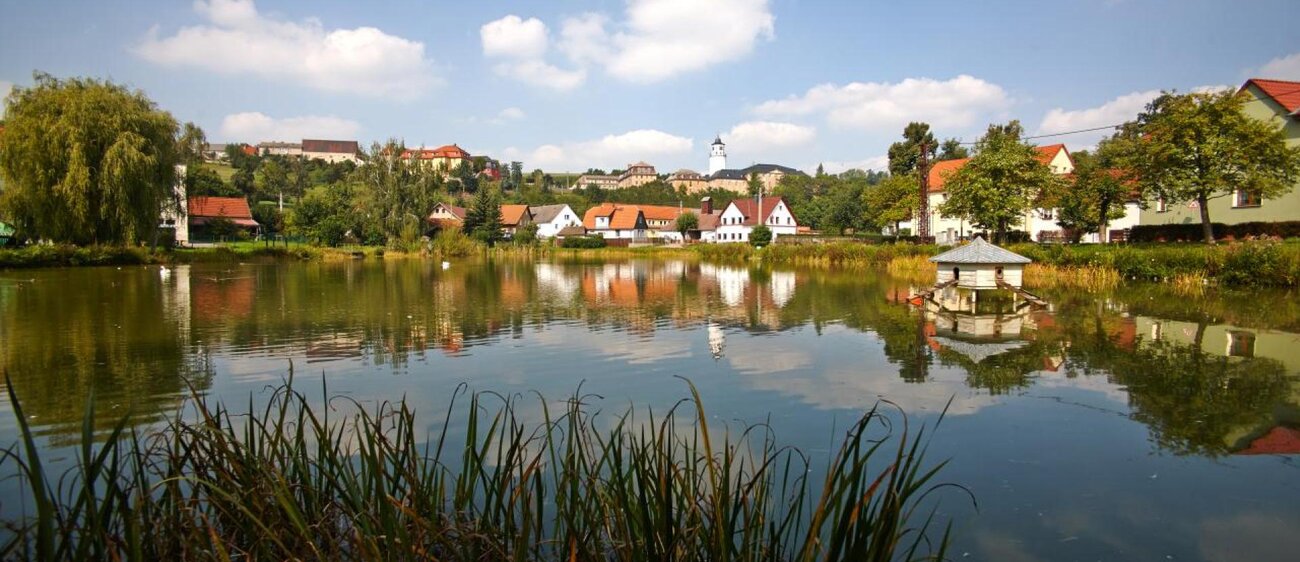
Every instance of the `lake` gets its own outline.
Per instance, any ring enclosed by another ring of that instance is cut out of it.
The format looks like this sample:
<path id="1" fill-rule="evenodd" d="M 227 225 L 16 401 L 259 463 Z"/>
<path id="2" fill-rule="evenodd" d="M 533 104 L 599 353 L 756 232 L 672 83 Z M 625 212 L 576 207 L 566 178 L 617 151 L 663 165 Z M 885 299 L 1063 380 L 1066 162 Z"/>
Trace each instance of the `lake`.
<path id="1" fill-rule="evenodd" d="M 769 422 L 778 440 L 816 457 L 830 454 L 848 425 L 882 399 L 897 405 L 916 423 L 933 423 L 948 409 L 930 447 L 930 460 L 952 459 L 941 479 L 968 487 L 978 507 L 958 492 L 942 496 L 942 512 L 956 521 L 952 558 L 975 560 L 1287 560 L 1300 551 L 1300 311 L 1295 293 L 1259 290 L 1183 296 L 1162 285 L 1141 285 L 1103 294 L 1043 290 L 1051 307 L 996 315 L 960 316 L 916 310 L 904 301 L 921 284 L 873 271 L 782 270 L 679 261 L 546 262 L 514 261 L 456 262 L 444 270 L 435 262 L 405 259 L 385 261 L 231 264 L 0 271 L 0 362 L 51 459 L 68 461 L 89 399 L 94 401 L 101 429 L 128 412 L 144 426 L 177 409 L 192 389 L 240 409 L 294 372 L 297 384 L 370 404 L 406 397 L 430 431 L 436 431 L 457 386 L 551 400 L 589 392 L 610 415 L 631 408 L 665 410 L 690 394 L 684 376 L 696 385 L 711 416 L 735 429 Z M 0 481 L 0 513 L 11 518 L 23 509 L 14 479 Z M 10 402 L 1 398 L 0 445 L 9 446 L 19 438 Z"/>

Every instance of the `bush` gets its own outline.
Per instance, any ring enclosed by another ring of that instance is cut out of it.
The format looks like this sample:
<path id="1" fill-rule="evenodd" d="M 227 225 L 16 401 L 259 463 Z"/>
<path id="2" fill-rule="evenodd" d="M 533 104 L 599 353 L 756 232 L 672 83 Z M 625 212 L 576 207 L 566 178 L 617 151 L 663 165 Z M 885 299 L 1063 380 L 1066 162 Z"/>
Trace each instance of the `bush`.
<path id="1" fill-rule="evenodd" d="M 766 246 L 771 243 L 773 234 L 769 227 L 760 224 L 752 229 L 749 236 L 749 240 L 750 244 L 756 247 L 761 247 Z"/>
<path id="2" fill-rule="evenodd" d="M 583 249 L 591 249 L 604 248 L 608 245 L 606 241 L 603 237 L 597 236 L 586 236 L 582 237 L 568 237 L 563 239 L 560 245 L 562 248 Z"/>
<path id="3" fill-rule="evenodd" d="M 443 257 L 463 257 L 475 254 L 484 247 L 480 243 L 458 229 L 444 229 L 435 236 L 431 243 L 431 250 L 433 254 Z"/>
<path id="4" fill-rule="evenodd" d="M 1300 237 L 1300 221 L 1279 221 L 1275 222 L 1249 222 L 1227 225 L 1220 223 L 1211 223 L 1215 239 L 1236 240 L 1265 237 L 1291 238 Z M 1203 240 L 1203 229 L 1201 223 L 1190 223 L 1188 224 L 1140 225 L 1131 228 L 1129 239 L 1133 242 L 1198 242 Z"/>

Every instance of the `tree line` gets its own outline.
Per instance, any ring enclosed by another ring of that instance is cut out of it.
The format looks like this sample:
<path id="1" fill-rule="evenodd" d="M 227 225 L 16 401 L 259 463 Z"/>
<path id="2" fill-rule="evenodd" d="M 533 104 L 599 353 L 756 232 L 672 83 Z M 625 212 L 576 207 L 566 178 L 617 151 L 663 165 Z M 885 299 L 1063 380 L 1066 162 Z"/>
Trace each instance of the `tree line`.
<path id="1" fill-rule="evenodd" d="M 172 186 L 181 178 L 189 195 L 245 196 L 266 233 L 298 235 L 319 244 L 335 245 L 348 241 L 377 245 L 413 243 L 430 232 L 426 217 L 439 201 L 468 206 L 480 217 L 468 230 L 489 239 L 501 204 L 567 204 L 579 214 L 602 202 L 673 205 L 694 209 L 708 196 L 719 209 L 741 194 L 719 189 L 687 194 L 661 178 L 641 186 L 612 190 L 580 185 L 571 190 L 541 169 L 526 175 L 521 161 L 502 166 L 481 156 L 453 169 L 438 169 L 400 157 L 405 146 L 396 139 L 370 146 L 360 165 L 275 156 L 247 155 L 237 146 L 228 147 L 229 180 L 201 160 L 206 135 L 192 123 L 182 124 L 140 92 L 103 80 L 36 75 L 32 87 L 14 89 L 6 102 L 4 133 L 0 138 L 0 213 L 28 239 L 77 244 L 148 245 L 157 242 L 160 212 L 180 207 Z M 1292 190 L 1300 174 L 1300 149 L 1287 147 L 1280 127 L 1242 114 L 1242 97 L 1231 92 L 1165 93 L 1093 150 L 1074 153 L 1075 172 L 1057 176 L 1041 162 L 1018 121 L 993 125 L 970 147 L 951 137 L 939 143 L 927 123 L 909 123 L 888 151 L 888 170 L 849 170 L 840 174 L 786 175 L 770 194 L 785 197 L 802 224 L 827 233 L 895 231 L 918 212 L 921 163 L 970 158 L 945 181 L 946 199 L 937 210 L 945 216 L 961 218 L 1001 240 L 1019 228 L 1030 209 L 1058 209 L 1058 224 L 1068 233 L 1104 232 L 1109 222 L 1121 216 L 1127 201 L 1196 202 L 1208 242 L 1213 242 L 1208 201 L 1244 190 L 1264 200 Z M 186 177 L 176 178 L 176 164 L 187 164 Z M 751 177 L 751 191 L 762 190 L 761 184 Z M 482 173 L 491 166 L 500 175 Z"/>

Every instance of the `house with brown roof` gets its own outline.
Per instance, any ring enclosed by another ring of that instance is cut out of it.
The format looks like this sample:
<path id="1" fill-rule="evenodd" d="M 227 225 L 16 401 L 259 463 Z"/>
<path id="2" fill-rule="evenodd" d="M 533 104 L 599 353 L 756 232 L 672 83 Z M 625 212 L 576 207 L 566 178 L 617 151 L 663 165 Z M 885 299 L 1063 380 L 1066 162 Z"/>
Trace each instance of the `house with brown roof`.
<path id="1" fill-rule="evenodd" d="M 1246 115 L 1281 128 L 1287 147 L 1300 147 L 1300 82 L 1257 78 L 1251 78 L 1239 88 L 1237 95 L 1243 98 L 1242 110 Z M 1274 222 L 1300 219 L 1300 181 L 1292 189 L 1277 197 L 1265 199 L 1247 189 L 1240 189 L 1229 196 L 1210 199 L 1208 204 L 1212 220 L 1217 223 L 1236 224 L 1247 222 Z M 1141 212 L 1140 224 L 1200 224 L 1200 212 L 1193 202 L 1158 201 L 1150 201 L 1147 208 Z"/>
<path id="2" fill-rule="evenodd" d="M 538 225 L 538 238 L 549 238 L 556 237 L 561 230 L 570 227 L 581 227 L 581 218 L 566 204 L 534 206 L 531 210 L 533 223 Z"/>
<path id="3" fill-rule="evenodd" d="M 467 209 L 441 202 L 434 205 L 433 209 L 426 220 L 433 231 L 437 231 L 449 229 L 459 230 L 463 225 Z"/>
<path id="4" fill-rule="evenodd" d="M 782 197 L 765 197 L 760 200 L 748 198 L 742 198 L 732 201 L 720 214 L 714 242 L 747 242 L 753 229 L 760 224 L 768 227 L 772 232 L 774 241 L 780 236 L 796 235 L 799 224 L 792 210 Z"/>
<path id="5" fill-rule="evenodd" d="M 318 159 L 333 163 L 347 161 L 355 163 L 359 162 L 360 149 L 357 141 L 303 139 L 301 146 L 302 156 L 307 159 Z"/>
<path id="6" fill-rule="evenodd" d="M 518 230 L 532 223 L 532 216 L 529 205 L 510 204 L 500 205 L 501 222 L 503 234 L 508 238 L 513 237 Z"/>
<path id="7" fill-rule="evenodd" d="M 648 229 L 644 215 L 639 206 L 609 203 L 605 203 L 588 209 L 584 216 L 583 225 L 590 234 L 597 234 L 608 239 L 628 239 L 640 242 L 648 241 Z"/>
<path id="8" fill-rule="evenodd" d="M 929 168 L 929 202 L 931 234 L 939 244 L 952 244 L 970 236 L 974 231 L 972 225 L 960 217 L 947 217 L 938 210 L 948 197 L 946 186 L 947 180 L 970 162 L 970 157 L 936 162 Z M 1020 228 L 1029 233 L 1033 239 L 1060 239 L 1062 229 L 1055 223 L 1057 211 L 1053 209 L 1031 209 L 1022 220 Z M 1046 166 L 1055 174 L 1064 176 L 1074 172 L 1074 163 L 1064 143 L 1035 147 L 1039 162 Z"/>
<path id="9" fill-rule="evenodd" d="M 189 237 L 190 241 L 199 240 L 214 240 L 223 235 L 213 227 L 226 222 L 252 235 L 257 235 L 260 225 L 253 218 L 247 200 L 242 197 L 225 197 L 195 196 L 187 200 Z"/>

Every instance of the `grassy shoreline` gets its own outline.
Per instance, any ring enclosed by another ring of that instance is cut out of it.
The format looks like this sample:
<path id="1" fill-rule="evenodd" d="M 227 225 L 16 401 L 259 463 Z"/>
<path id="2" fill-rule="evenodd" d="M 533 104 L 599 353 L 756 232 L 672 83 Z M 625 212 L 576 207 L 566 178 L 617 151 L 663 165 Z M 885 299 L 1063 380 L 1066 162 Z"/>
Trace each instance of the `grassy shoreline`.
<path id="1" fill-rule="evenodd" d="M 878 244 L 843 242 L 809 245 L 773 245 L 759 250 L 746 244 L 702 244 L 686 247 L 567 249 L 544 245 L 531 246 L 507 244 L 489 248 L 467 238 L 442 245 L 436 240 L 430 251 L 405 251 L 373 247 L 327 248 L 298 245 L 291 247 L 266 247 L 253 243 L 219 247 L 153 252 L 143 248 L 44 246 L 0 250 L 0 268 L 196 263 L 266 259 L 325 260 L 368 258 L 427 257 L 449 259 L 475 256 L 573 260 L 648 258 L 696 259 L 719 263 L 755 263 L 782 266 L 861 269 L 877 268 L 900 274 L 925 276 L 934 270 L 926 260 L 944 249 L 936 245 Z M 1099 289 L 1111 288 L 1126 280 L 1163 282 L 1190 289 L 1213 284 L 1242 287 L 1257 286 L 1300 287 L 1300 242 L 1228 242 L 1213 246 L 1194 244 L 1137 244 L 1117 246 L 1013 244 L 1007 248 L 1035 260 L 1026 271 L 1026 282 L 1032 286 L 1062 286 Z"/>
<path id="2" fill-rule="evenodd" d="M 541 420 L 529 420 L 516 412 L 532 410 L 517 397 L 454 392 L 442 423 L 420 421 L 404 401 L 365 408 L 359 404 L 315 406 L 292 387 L 292 376 L 263 406 L 237 412 L 193 394 L 187 415 L 171 415 L 156 432 L 131 429 L 125 419 L 105 436 L 85 422 L 74 466 L 62 475 L 49 472 L 12 386 L 7 386 L 22 439 L 0 455 L 0 468 L 16 472 L 33 510 L 1 523 L 11 532 L 0 547 L 3 559 L 80 560 L 294 559 L 299 560 L 755 560 L 943 560 L 952 524 L 943 525 L 934 491 L 957 486 L 936 480 L 945 463 L 924 459 L 930 426 L 916 430 L 873 407 L 843 433 L 837 450 L 815 472 L 809 455 L 777 443 L 770 427 L 760 424 L 737 431 L 710 426 L 700 395 L 690 386 L 690 397 L 668 411 L 644 415 L 632 409 L 606 420 L 591 396 L 576 394 L 554 411 L 540 396 Z M 449 431 L 452 419 L 465 421 L 463 430 Z"/>

